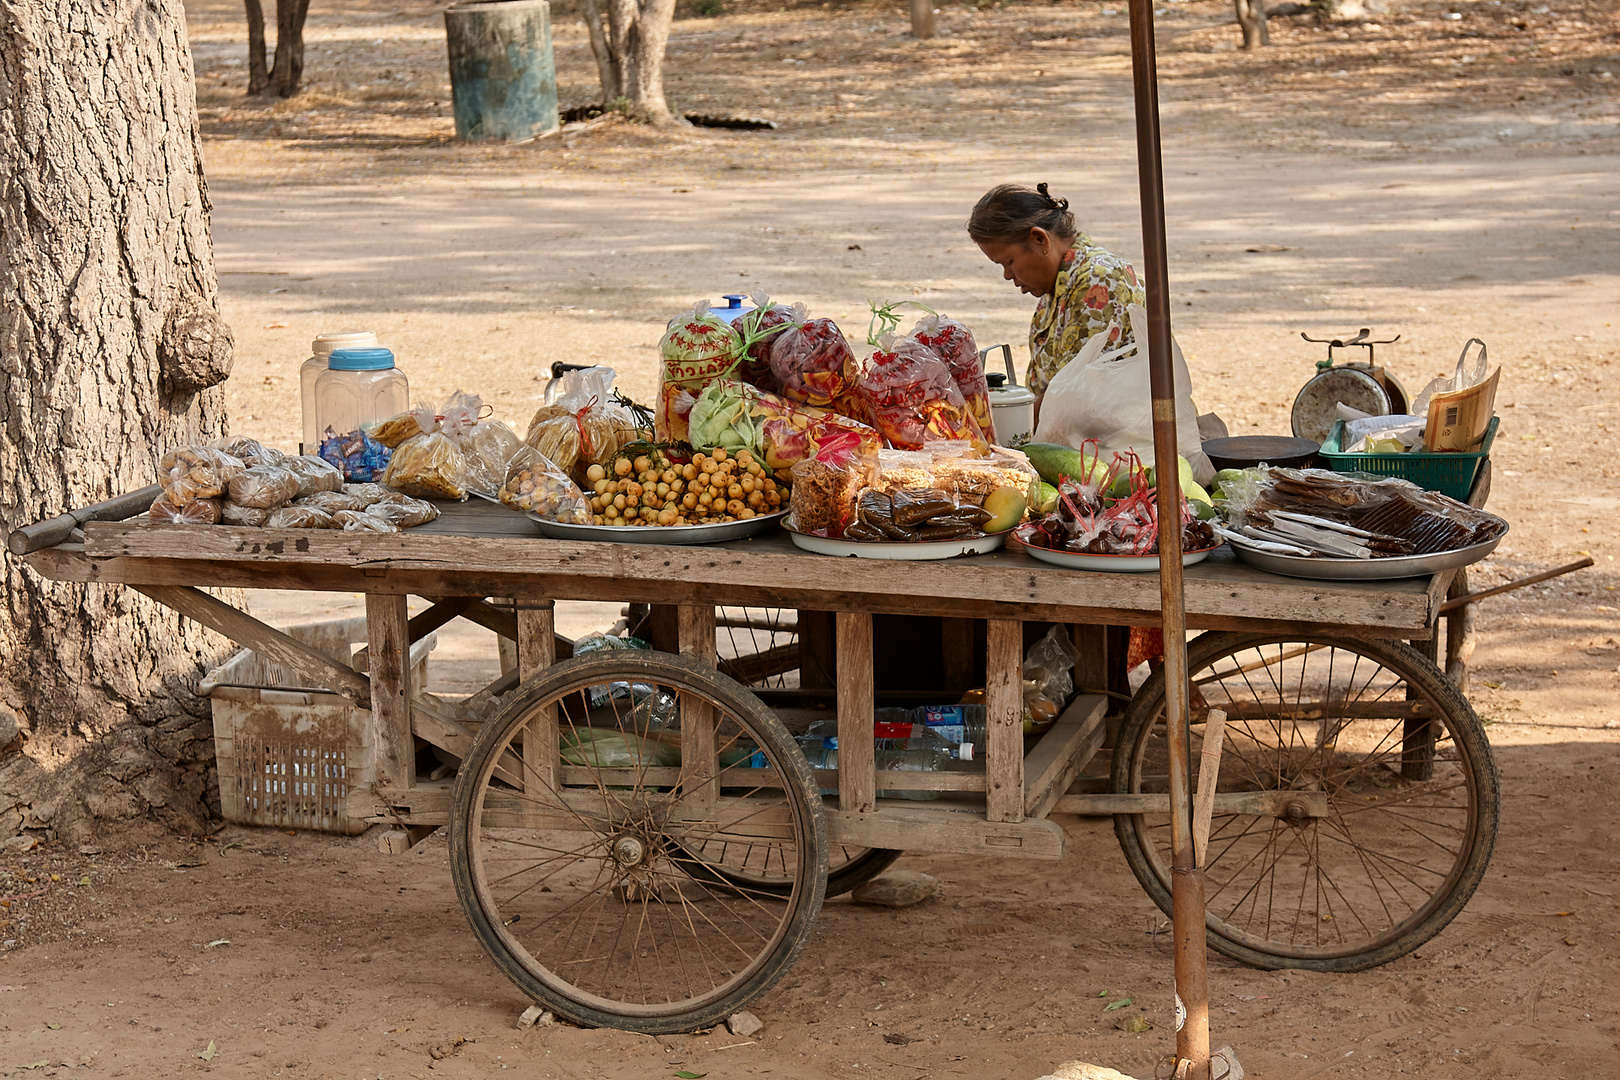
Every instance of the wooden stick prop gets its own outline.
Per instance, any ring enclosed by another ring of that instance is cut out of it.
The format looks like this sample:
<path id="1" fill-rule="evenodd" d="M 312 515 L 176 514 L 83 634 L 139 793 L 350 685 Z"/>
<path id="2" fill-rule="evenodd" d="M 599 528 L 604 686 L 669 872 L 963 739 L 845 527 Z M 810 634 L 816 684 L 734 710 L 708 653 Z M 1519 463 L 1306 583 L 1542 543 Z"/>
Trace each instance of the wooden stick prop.
<path id="1" fill-rule="evenodd" d="M 1218 782 L 1219 768 L 1227 716 L 1222 710 L 1212 709 L 1208 714 L 1193 813 L 1194 844 L 1197 866 L 1207 869 L 1206 854 Z"/>

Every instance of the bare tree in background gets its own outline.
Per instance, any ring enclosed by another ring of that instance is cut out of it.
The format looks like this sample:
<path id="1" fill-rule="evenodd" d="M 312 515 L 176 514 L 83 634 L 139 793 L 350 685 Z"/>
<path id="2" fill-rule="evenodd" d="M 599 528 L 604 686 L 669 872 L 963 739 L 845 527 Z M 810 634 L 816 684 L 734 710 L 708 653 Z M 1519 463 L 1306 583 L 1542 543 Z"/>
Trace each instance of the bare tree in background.
<path id="1" fill-rule="evenodd" d="M 1236 18 L 1242 29 L 1245 49 L 1252 49 L 1258 46 L 1269 46 L 1268 15 L 1264 0 L 1234 0 Z"/>
<path id="2" fill-rule="evenodd" d="M 273 66 L 268 60 L 262 0 L 244 0 L 246 12 L 249 43 L 249 96 L 257 96 L 269 90 L 284 99 L 299 93 L 304 59 L 303 31 L 310 0 L 276 0 L 277 38 Z"/>
<path id="3" fill-rule="evenodd" d="M 634 118 L 656 124 L 679 124 L 666 102 L 663 85 L 663 65 L 674 14 L 675 0 L 582 0 L 592 50 L 598 66 L 605 104 L 622 101 L 626 112 Z"/>

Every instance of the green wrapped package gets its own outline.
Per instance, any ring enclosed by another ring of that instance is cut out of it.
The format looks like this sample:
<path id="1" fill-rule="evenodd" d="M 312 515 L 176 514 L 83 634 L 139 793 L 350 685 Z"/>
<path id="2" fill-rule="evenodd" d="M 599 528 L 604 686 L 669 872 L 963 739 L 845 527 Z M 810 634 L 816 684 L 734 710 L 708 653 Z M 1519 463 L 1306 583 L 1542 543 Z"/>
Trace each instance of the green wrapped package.
<path id="1" fill-rule="evenodd" d="M 594 728 L 582 728 L 564 733 L 559 741 L 561 758 L 566 764 L 602 768 L 679 767 L 681 760 L 680 747 L 618 730 Z"/>

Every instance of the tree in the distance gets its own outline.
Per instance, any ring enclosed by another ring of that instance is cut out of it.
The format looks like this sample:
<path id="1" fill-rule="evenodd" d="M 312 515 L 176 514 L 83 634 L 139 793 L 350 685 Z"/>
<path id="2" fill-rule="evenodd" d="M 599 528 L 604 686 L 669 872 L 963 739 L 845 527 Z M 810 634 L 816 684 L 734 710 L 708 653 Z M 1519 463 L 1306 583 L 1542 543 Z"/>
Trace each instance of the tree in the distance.
<path id="1" fill-rule="evenodd" d="M 231 336 L 220 318 L 190 55 L 181 0 L 0 0 L 0 401 L 0 520 L 15 527 L 150 484 L 156 457 L 171 447 L 220 436 L 226 424 L 222 382 L 230 372 Z M 222 642 L 139 595 L 118 586 L 52 584 L 0 550 L 0 831 L 26 826 L 58 828 L 68 839 L 93 833 L 99 821 L 151 816 L 173 827 L 198 829 L 206 819 L 213 760 L 209 709 L 186 686 L 201 665 L 215 658 Z"/>
<path id="2" fill-rule="evenodd" d="M 248 96 L 257 96 L 268 91 L 284 98 L 295 96 L 300 89 L 304 58 L 303 32 L 310 0 L 276 0 L 277 37 L 273 64 L 267 53 L 264 16 L 261 0 L 244 0 L 249 42 L 249 77 Z"/>
<path id="3" fill-rule="evenodd" d="M 584 13 L 606 105 L 620 104 L 632 118 L 660 125 L 682 123 L 668 107 L 663 88 L 663 66 L 674 15 L 675 0 L 583 0 Z"/>

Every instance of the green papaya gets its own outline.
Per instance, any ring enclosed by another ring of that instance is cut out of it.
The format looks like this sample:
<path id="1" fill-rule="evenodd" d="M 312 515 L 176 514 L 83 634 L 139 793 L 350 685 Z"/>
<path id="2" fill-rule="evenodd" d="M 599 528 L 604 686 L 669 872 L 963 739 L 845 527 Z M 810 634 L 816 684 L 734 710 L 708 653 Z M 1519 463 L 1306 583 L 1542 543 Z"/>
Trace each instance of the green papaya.
<path id="1" fill-rule="evenodd" d="M 1043 481 L 1039 485 L 1038 493 L 1033 509 L 1038 513 L 1044 514 L 1053 512 L 1056 508 L 1058 500 L 1058 489 L 1054 486 Z"/>
<path id="2" fill-rule="evenodd" d="M 1045 483 L 1056 485 L 1061 477 L 1067 477 L 1077 483 L 1086 484 L 1107 474 L 1107 466 L 1100 462 L 1092 462 L 1090 469 L 1086 466 L 1087 458 L 1080 451 L 1056 444 L 1046 443 L 1028 443 L 1020 447 Z"/>

